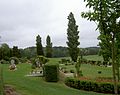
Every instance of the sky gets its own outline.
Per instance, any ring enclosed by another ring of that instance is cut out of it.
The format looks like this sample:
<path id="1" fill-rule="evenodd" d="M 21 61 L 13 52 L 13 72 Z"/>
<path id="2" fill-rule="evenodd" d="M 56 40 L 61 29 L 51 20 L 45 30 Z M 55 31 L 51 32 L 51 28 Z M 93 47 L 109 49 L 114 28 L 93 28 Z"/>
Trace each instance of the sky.
<path id="1" fill-rule="evenodd" d="M 78 47 L 87 47 L 96 46 L 98 45 L 98 41 L 97 38 L 100 32 L 96 31 L 95 32 L 96 26 L 97 25 L 93 22 L 88 21 L 85 19 L 81 17 L 81 12 L 85 11 L 89 11 L 88 10 L 85 6 L 86 3 L 83 2 L 83 0 L 0 0 L 0 34 L 1 38 L 0 40 L 0 44 L 5 43 L 7 43 L 10 47 L 17 46 L 20 48 L 24 48 L 28 47 L 35 46 L 36 42 L 36 36 L 39 35 L 41 36 L 43 46 L 47 45 L 46 44 L 46 39 L 47 35 L 50 35 L 53 46 L 67 46 L 66 42 L 67 40 L 67 27 L 68 21 L 67 17 L 71 11 L 74 15 L 76 22 L 76 23 L 79 27 L 79 31 L 80 31 L 79 35 L 80 37 L 79 42 L 80 40 L 80 46 Z"/>

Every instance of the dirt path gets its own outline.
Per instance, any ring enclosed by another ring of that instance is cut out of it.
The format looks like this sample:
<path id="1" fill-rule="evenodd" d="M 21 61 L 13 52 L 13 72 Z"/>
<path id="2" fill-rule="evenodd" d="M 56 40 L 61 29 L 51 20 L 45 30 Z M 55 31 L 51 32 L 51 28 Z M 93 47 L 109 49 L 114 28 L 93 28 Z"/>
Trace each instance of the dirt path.
<path id="1" fill-rule="evenodd" d="M 22 95 L 18 93 L 17 93 L 15 89 L 11 86 L 9 85 L 5 85 L 4 89 L 5 87 L 4 93 L 5 91 L 5 95 Z"/>

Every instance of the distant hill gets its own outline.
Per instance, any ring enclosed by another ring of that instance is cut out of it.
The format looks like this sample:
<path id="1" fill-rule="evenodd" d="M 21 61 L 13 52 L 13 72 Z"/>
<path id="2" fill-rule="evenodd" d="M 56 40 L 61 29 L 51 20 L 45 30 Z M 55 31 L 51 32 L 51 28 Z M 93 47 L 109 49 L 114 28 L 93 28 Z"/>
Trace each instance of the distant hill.
<path id="1" fill-rule="evenodd" d="M 53 57 L 68 57 L 69 56 L 69 52 L 67 48 L 67 47 L 58 46 L 54 46 L 53 49 Z M 21 53 L 21 56 L 24 57 L 31 58 L 36 56 L 36 47 L 32 46 L 34 47 L 28 47 L 24 49 L 20 49 Z M 80 54 L 85 55 L 97 55 L 99 51 L 100 47 L 88 47 L 86 48 L 80 48 Z M 45 54 L 45 47 L 43 49 Z"/>

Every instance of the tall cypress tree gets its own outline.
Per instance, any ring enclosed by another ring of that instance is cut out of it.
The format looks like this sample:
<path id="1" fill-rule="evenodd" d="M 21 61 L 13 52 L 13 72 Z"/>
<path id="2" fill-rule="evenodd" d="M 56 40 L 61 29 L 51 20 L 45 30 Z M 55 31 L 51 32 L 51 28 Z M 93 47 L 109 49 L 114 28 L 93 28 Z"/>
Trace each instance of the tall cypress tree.
<path id="1" fill-rule="evenodd" d="M 50 36 L 48 35 L 46 39 L 46 45 L 47 43 L 46 48 L 46 57 L 51 58 L 52 56 L 52 44 Z"/>
<path id="2" fill-rule="evenodd" d="M 78 40 L 79 38 L 78 33 L 79 35 L 78 26 L 77 27 L 76 23 L 73 13 L 71 12 L 68 17 L 69 22 L 68 23 L 67 35 L 69 36 L 67 36 L 68 42 L 67 42 L 70 58 L 71 56 L 72 61 L 76 62 L 79 54 L 79 50 L 78 45 L 79 47 L 80 43 Z"/>
<path id="3" fill-rule="evenodd" d="M 37 55 L 43 55 L 44 56 L 43 48 L 41 42 L 41 38 L 39 34 L 36 38 L 36 45 L 37 51 Z"/>

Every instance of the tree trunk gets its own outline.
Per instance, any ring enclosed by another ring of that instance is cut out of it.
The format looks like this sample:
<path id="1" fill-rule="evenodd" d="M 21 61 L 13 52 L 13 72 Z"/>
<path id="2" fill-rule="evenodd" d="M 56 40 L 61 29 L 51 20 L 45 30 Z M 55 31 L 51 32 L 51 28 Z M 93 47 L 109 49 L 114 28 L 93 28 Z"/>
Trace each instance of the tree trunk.
<path id="1" fill-rule="evenodd" d="M 114 87 L 114 91 L 115 95 L 118 95 L 117 86 L 117 81 L 116 72 L 116 68 L 115 64 L 116 66 L 115 59 L 115 45 L 114 36 L 113 34 L 112 43 L 112 67 L 113 75 Z"/>
<path id="2" fill-rule="evenodd" d="M 118 73 L 117 71 L 118 75 L 118 83 L 120 78 L 120 77 L 119 73 L 120 75 L 119 70 L 119 65 L 118 68 Z"/>

